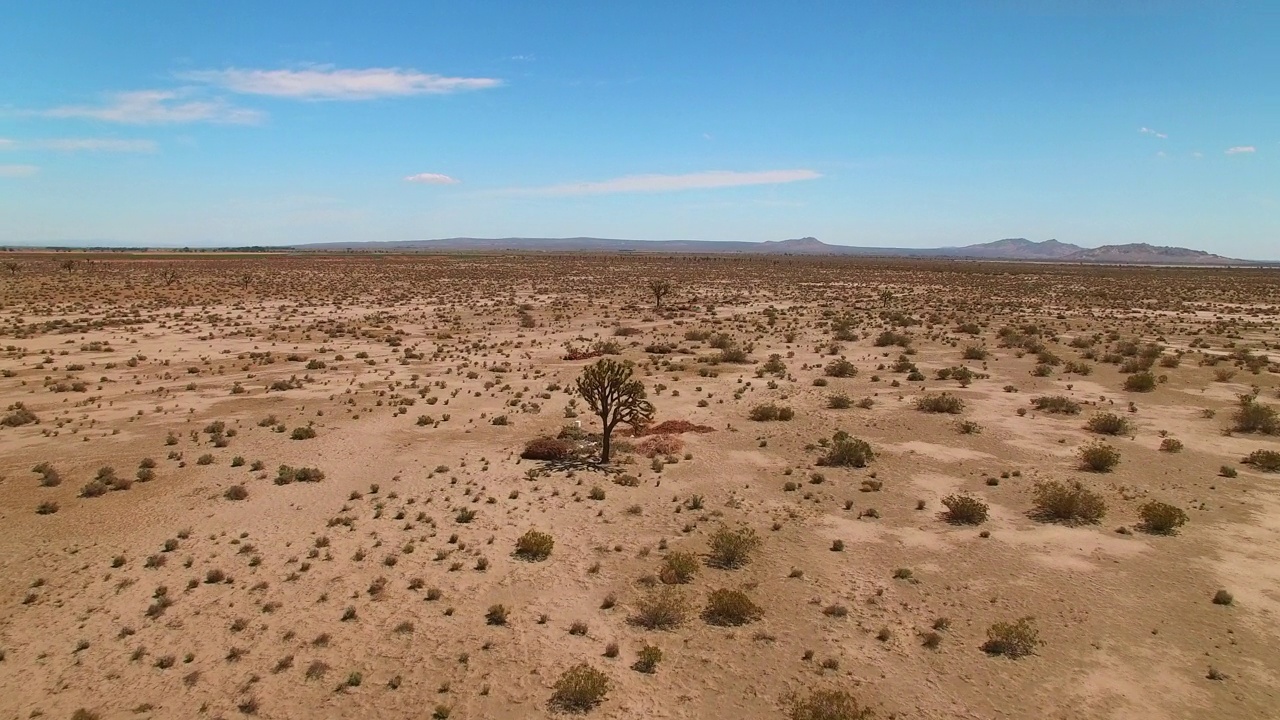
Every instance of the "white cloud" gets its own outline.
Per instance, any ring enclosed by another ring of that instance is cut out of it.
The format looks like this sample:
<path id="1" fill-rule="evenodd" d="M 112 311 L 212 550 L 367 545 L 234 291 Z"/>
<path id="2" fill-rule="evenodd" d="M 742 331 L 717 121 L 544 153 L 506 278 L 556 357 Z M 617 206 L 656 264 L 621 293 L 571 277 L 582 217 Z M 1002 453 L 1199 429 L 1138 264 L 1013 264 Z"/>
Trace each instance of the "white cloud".
<path id="1" fill-rule="evenodd" d="M 403 178 L 405 181 L 413 183 L 441 185 L 458 184 L 460 181 L 447 175 L 435 173 L 420 173 Z"/>
<path id="2" fill-rule="evenodd" d="M 45 116 L 59 118 L 77 118 L 92 119 L 125 124 L 170 124 L 204 122 L 223 124 L 254 124 L 262 121 L 263 115 L 258 111 L 235 107 L 221 99 L 189 99 L 188 91 L 147 90 L 114 94 L 109 103 L 99 106 L 64 106 L 40 112 Z"/>
<path id="3" fill-rule="evenodd" d="M 8 165 L 0 165 L 0 177 L 24 177 L 32 175 L 38 172 L 39 168 L 33 165 L 22 165 L 10 164 Z"/>
<path id="4" fill-rule="evenodd" d="M 1198 159 L 1203 158 L 1203 153 L 1198 151 L 1195 151 L 1191 153 L 1192 157 Z"/>
<path id="5" fill-rule="evenodd" d="M 1225 154 L 1230 155 L 1249 153 L 1255 153 L 1257 149 L 1253 146 L 1237 146 L 1229 148 L 1225 152 Z"/>
<path id="6" fill-rule="evenodd" d="M 179 76 L 186 80 L 214 85 L 238 93 L 300 99 L 341 100 L 364 100 L 385 97 L 397 97 L 428 94 L 443 94 L 495 87 L 501 84 L 501 80 L 490 78 L 449 77 L 396 68 L 375 68 L 352 70 L 337 69 L 327 66 L 316 66 L 298 70 L 268 70 L 231 68 L 223 70 L 198 71 L 183 73 Z"/>
<path id="7" fill-rule="evenodd" d="M 1139 131 L 1140 133 L 1153 136 L 1159 139 L 1167 139 L 1168 135 L 1146 127 L 1142 127 Z"/>
<path id="8" fill-rule="evenodd" d="M 517 189 L 518 193 L 561 196 L 624 193 L 649 193 L 745 186 L 780 184 L 819 178 L 820 174 L 815 171 L 804 169 L 749 172 L 713 171 L 675 175 L 652 174 L 627 176 L 603 181 L 562 184 L 537 188 Z"/>
<path id="9" fill-rule="evenodd" d="M 142 139 L 81 138 L 59 138 L 33 141 L 31 145 L 38 148 L 66 152 L 86 151 L 97 152 L 126 152 L 147 153 L 156 152 L 157 146 L 154 141 Z"/>
<path id="10" fill-rule="evenodd" d="M 0 150 L 12 149 L 17 145 L 12 139 L 0 138 Z"/>

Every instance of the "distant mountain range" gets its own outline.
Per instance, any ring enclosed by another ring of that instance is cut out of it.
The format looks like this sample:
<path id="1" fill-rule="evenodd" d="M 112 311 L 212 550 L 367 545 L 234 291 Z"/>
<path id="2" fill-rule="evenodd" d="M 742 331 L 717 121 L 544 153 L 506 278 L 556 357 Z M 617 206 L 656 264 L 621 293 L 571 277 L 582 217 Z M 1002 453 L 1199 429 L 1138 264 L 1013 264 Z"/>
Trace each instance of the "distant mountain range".
<path id="1" fill-rule="evenodd" d="M 889 257 L 923 257 L 1079 263 L 1168 265 L 1255 265 L 1267 263 L 1233 259 L 1203 251 L 1138 243 L 1087 248 L 1054 240 L 1037 242 L 1021 238 L 1004 239 L 986 243 L 957 247 L 927 248 L 889 248 L 830 245 L 811 237 L 778 241 L 753 242 L 711 241 L 646 241 L 584 237 L 564 238 L 456 238 L 414 241 L 309 244 L 294 246 L 296 250 L 327 251 L 434 251 L 440 252 L 485 251 L 711 253 L 868 256 Z"/>

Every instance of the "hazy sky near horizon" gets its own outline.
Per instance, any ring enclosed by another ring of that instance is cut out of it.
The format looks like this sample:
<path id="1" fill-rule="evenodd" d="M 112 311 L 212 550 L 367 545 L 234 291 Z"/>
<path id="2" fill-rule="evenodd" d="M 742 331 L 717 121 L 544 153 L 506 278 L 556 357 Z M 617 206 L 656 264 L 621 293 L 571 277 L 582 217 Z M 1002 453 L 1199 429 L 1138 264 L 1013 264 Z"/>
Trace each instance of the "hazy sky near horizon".
<path id="1" fill-rule="evenodd" d="M 1012 236 L 1093 245 L 1129 242 L 1180 245 L 1243 258 L 1280 259 L 1280 3 L 1275 0 L 948 0 L 809 2 L 415 2 L 43 0 L 4 4 L 5 43 L 0 43 L 0 244 L 78 241 L 195 246 L 421 239 L 456 236 L 590 236 L 644 239 L 775 240 L 809 235 L 837 244 L 913 247 L 970 244 Z"/>

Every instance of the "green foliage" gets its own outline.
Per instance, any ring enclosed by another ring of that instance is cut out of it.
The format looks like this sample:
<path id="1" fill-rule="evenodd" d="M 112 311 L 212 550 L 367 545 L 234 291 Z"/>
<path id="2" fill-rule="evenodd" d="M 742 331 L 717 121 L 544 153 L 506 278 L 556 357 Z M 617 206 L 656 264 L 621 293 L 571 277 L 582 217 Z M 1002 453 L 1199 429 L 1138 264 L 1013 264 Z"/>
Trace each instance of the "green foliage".
<path id="1" fill-rule="evenodd" d="M 700 567 L 696 557 L 692 553 L 676 551 L 669 554 L 664 558 L 659 573 L 659 579 L 666 584 L 685 584 L 691 582 Z"/>
<path id="2" fill-rule="evenodd" d="M 1268 450 L 1260 450 L 1254 451 L 1249 455 L 1242 459 L 1243 463 L 1251 465 L 1262 471 L 1276 472 L 1280 472 L 1280 451 Z"/>
<path id="3" fill-rule="evenodd" d="M 935 394 L 925 394 L 916 399 L 915 406 L 918 411 L 930 413 L 939 413 L 958 414 L 963 411 L 965 404 L 962 398 L 944 392 Z"/>
<path id="4" fill-rule="evenodd" d="M 947 508 L 946 515 L 947 521 L 953 524 L 980 525 L 987 520 L 989 508 L 987 504 L 968 494 L 954 494 L 946 497 L 942 500 L 942 504 Z"/>
<path id="5" fill-rule="evenodd" d="M 1037 518 L 1045 521 L 1072 524 L 1096 524 L 1106 515 L 1106 503 L 1101 496 L 1084 487 L 1080 482 L 1066 483 L 1054 480 L 1035 484 L 1034 490 L 1034 514 Z"/>
<path id="6" fill-rule="evenodd" d="M 1153 534 L 1168 535 L 1175 534 L 1178 529 L 1190 519 L 1181 508 L 1165 503 L 1151 500 L 1140 507 L 1139 512 L 1143 529 Z"/>
<path id="7" fill-rule="evenodd" d="M 989 654 L 1000 655 L 1014 659 L 1033 654 L 1038 646 L 1044 644 L 1039 640 L 1038 631 L 1034 625 L 1034 617 L 1024 617 L 1012 622 L 998 622 L 989 627 L 987 634 L 988 639 L 981 648 Z"/>
<path id="8" fill-rule="evenodd" d="M 790 704 L 789 715 L 790 720 L 871 720 L 875 714 L 872 708 L 861 705 L 853 695 L 843 690 L 816 690 L 803 697 L 793 697 Z"/>
<path id="9" fill-rule="evenodd" d="M 709 563 L 716 567 L 731 569 L 742 567 L 750 561 L 751 555 L 760 545 L 760 540 L 754 529 L 744 526 L 732 530 L 722 524 L 713 534 L 710 540 L 710 552 Z"/>
<path id="10" fill-rule="evenodd" d="M 638 658 L 633 667 L 637 671 L 648 674 L 653 674 L 656 670 L 657 664 L 662 660 L 663 656 L 661 649 L 655 646 L 646 644 L 639 651 Z"/>
<path id="11" fill-rule="evenodd" d="M 858 371 L 855 365 L 851 362 L 843 358 L 839 358 L 828 363 L 824 369 L 824 375 L 830 377 L 847 378 L 856 376 Z"/>
<path id="12" fill-rule="evenodd" d="M 669 630 L 680 626 L 687 620 L 690 610 L 690 604 L 683 592 L 674 586 L 664 585 L 647 593 L 636 602 L 635 611 L 629 620 L 634 624 L 652 630 Z"/>
<path id="13" fill-rule="evenodd" d="M 1097 441 L 1086 445 L 1080 448 L 1079 457 L 1082 469 L 1094 472 L 1108 472 L 1120 462 L 1120 454 L 1114 447 L 1101 441 Z"/>
<path id="14" fill-rule="evenodd" d="M 1280 434 L 1280 415 L 1274 407 L 1257 402 L 1253 395 L 1242 395 L 1232 418 L 1233 423 L 1232 430 L 1236 432 L 1258 433 L 1272 435 Z"/>
<path id="15" fill-rule="evenodd" d="M 632 365 L 608 359 L 603 359 L 585 368 L 576 382 L 577 392 L 587 403 L 593 413 L 600 417 L 603 425 L 601 463 L 607 463 L 610 458 L 610 442 L 614 428 L 620 423 L 625 423 L 634 427 L 641 426 L 652 420 L 654 408 L 645 398 L 647 394 L 641 381 L 633 378 Z"/>
<path id="16" fill-rule="evenodd" d="M 1123 389 L 1130 392 L 1150 392 L 1154 390 L 1156 385 L 1156 379 L 1152 373 L 1144 371 L 1136 373 L 1127 377 L 1124 382 Z"/>
<path id="17" fill-rule="evenodd" d="M 557 679 L 550 702 L 553 707 L 568 712 L 586 712 L 602 702 L 610 689 L 610 681 L 605 674 L 586 663 L 579 663 L 566 671 Z"/>
<path id="18" fill-rule="evenodd" d="M 754 406 L 749 413 L 749 418 L 754 421 L 790 421 L 794 416 L 794 411 L 789 407 L 781 406 L 771 403 Z"/>
<path id="19" fill-rule="evenodd" d="M 708 624 L 723 626 L 737 626 L 749 623 L 762 617 L 764 611 L 758 606 L 742 590 L 724 589 L 717 589 L 710 594 L 703 616 Z"/>
<path id="20" fill-rule="evenodd" d="M 539 561 L 547 559 L 552 552 L 554 545 L 554 539 L 550 534 L 531 529 L 517 539 L 515 554 L 519 558 L 530 561 Z"/>
<path id="21" fill-rule="evenodd" d="M 1134 431 L 1128 419 L 1113 413 L 1101 412 L 1092 416 L 1087 422 L 1085 427 L 1090 431 L 1099 434 L 1116 436 L 1129 435 Z"/>
<path id="22" fill-rule="evenodd" d="M 837 431 L 833 436 L 827 453 L 817 461 L 819 465 L 838 467 L 864 467 L 874 459 L 874 453 L 868 443 L 861 439 L 852 437 L 843 431 Z"/>
<path id="23" fill-rule="evenodd" d="M 1080 405 L 1076 402 L 1064 396 L 1042 396 L 1031 399 L 1031 404 L 1038 410 L 1049 413 L 1062 414 L 1078 414 L 1081 409 Z"/>

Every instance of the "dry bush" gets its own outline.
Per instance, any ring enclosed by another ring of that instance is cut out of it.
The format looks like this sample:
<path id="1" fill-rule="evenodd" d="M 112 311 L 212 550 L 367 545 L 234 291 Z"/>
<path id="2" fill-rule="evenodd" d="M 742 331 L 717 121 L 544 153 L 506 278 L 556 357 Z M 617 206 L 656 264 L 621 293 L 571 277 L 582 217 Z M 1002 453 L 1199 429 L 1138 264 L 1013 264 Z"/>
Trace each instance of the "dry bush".
<path id="1" fill-rule="evenodd" d="M 832 441 L 827 453 L 818 460 L 818 465 L 838 467 L 864 467 L 874 459 L 874 453 L 868 443 L 861 439 L 852 437 L 843 431 L 837 431 L 833 436 Z"/>
<path id="2" fill-rule="evenodd" d="M 654 673 L 658 663 L 663 659 L 663 654 L 660 648 L 646 644 L 639 651 L 638 658 L 632 667 L 639 672 L 650 674 Z"/>
<path id="3" fill-rule="evenodd" d="M 966 402 L 961 398 L 944 392 L 935 394 L 926 394 L 917 398 L 915 404 L 916 409 L 922 412 L 937 413 L 960 414 L 963 410 Z"/>
<path id="4" fill-rule="evenodd" d="M 830 377 L 847 378 L 856 376 L 858 371 L 855 365 L 851 362 L 843 358 L 839 358 L 828 363 L 824 369 L 824 375 Z"/>
<path id="5" fill-rule="evenodd" d="M 571 712 L 586 712 L 601 703 L 607 695 L 610 685 L 608 677 L 602 672 L 585 663 L 579 663 L 563 673 L 556 681 L 550 703 L 556 709 Z"/>
<path id="6" fill-rule="evenodd" d="M 539 561 L 547 559 L 554 548 L 554 539 L 550 534 L 531 529 L 517 539 L 515 554 L 519 558 L 531 561 Z"/>
<path id="7" fill-rule="evenodd" d="M 760 546 L 760 539 L 753 529 L 745 526 L 730 530 L 727 526 L 721 525 L 713 534 L 710 540 L 710 554 L 708 562 L 715 567 L 730 569 L 739 568 L 750 562 L 751 554 Z"/>
<path id="8" fill-rule="evenodd" d="M 679 454 L 684 448 L 683 442 L 679 437 L 669 434 L 652 435 L 636 445 L 636 451 L 645 456 L 651 458 L 661 455 L 666 456 Z"/>
<path id="9" fill-rule="evenodd" d="M 1156 501 L 1150 501 L 1141 506 L 1139 510 L 1139 515 L 1142 520 L 1142 529 L 1153 534 L 1168 535 L 1175 534 L 1177 530 L 1190 519 L 1183 510 L 1175 506 Z"/>
<path id="10" fill-rule="evenodd" d="M 827 407 L 831 409 L 847 409 L 852 407 L 853 401 L 846 395 L 842 393 L 833 394 L 828 397 L 828 403 Z"/>
<path id="11" fill-rule="evenodd" d="M 1014 622 L 998 622 L 989 627 L 987 634 L 988 639 L 981 648 L 986 652 L 993 655 L 1002 655 L 1014 659 L 1033 654 L 1036 648 L 1043 643 L 1039 640 L 1038 631 L 1034 625 L 1034 617 L 1023 617 Z"/>
<path id="12" fill-rule="evenodd" d="M 1232 430 L 1236 432 L 1257 433 L 1272 435 L 1280 434 L 1280 415 L 1274 407 L 1257 402 L 1253 396 L 1244 395 L 1240 397 L 1240 403 L 1232 417 Z"/>
<path id="13" fill-rule="evenodd" d="M 1127 418 L 1108 412 L 1102 412 L 1094 415 L 1088 420 L 1085 427 L 1090 431 L 1095 433 L 1114 436 L 1129 435 L 1133 433 L 1133 427 Z"/>
<path id="14" fill-rule="evenodd" d="M 275 485 L 286 485 L 295 482 L 319 482 L 324 479 L 325 475 L 320 469 L 304 467 L 300 468 L 296 468 L 286 465 L 280 465 L 278 469 L 278 474 L 274 481 Z"/>
<path id="15" fill-rule="evenodd" d="M 721 626 L 737 626 L 749 623 L 762 617 L 764 611 L 758 606 L 742 590 L 722 589 L 717 589 L 709 595 L 706 607 L 703 612 L 703 617 L 709 624 Z"/>
<path id="16" fill-rule="evenodd" d="M 699 563 L 692 553 L 676 551 L 669 554 L 664 558 L 659 573 L 659 579 L 665 584 L 671 585 L 676 584 L 685 584 L 691 582 L 699 568 Z"/>
<path id="17" fill-rule="evenodd" d="M 793 697 L 790 703 L 789 716 L 790 720 L 870 720 L 875 714 L 872 708 L 861 705 L 853 695 L 843 690 L 814 690 L 804 697 Z"/>
<path id="18" fill-rule="evenodd" d="M 794 412 L 790 407 L 780 406 L 773 403 L 768 403 L 755 406 L 749 411 L 749 419 L 756 421 L 790 421 L 794 416 Z"/>
<path id="19" fill-rule="evenodd" d="M 1042 520 L 1052 522 L 1096 524 L 1106 515 L 1106 504 L 1101 496 L 1084 487 L 1080 482 L 1064 483 L 1056 480 L 1037 483 L 1034 488 L 1034 516 Z"/>
<path id="20" fill-rule="evenodd" d="M 1242 459 L 1243 463 L 1251 465 L 1262 471 L 1275 472 L 1280 472 L 1280 451 L 1268 450 L 1259 449 L 1254 451 L 1249 455 Z"/>
<path id="21" fill-rule="evenodd" d="M 21 402 L 10 404 L 7 409 L 9 413 L 0 419 L 0 426 L 15 427 L 37 423 L 38 419 L 36 415 L 24 406 Z"/>
<path id="22" fill-rule="evenodd" d="M 651 591 L 636 602 L 635 611 L 630 619 L 633 624 L 652 630 L 669 630 L 680 626 L 686 621 L 690 611 L 690 604 L 682 591 L 672 586 L 662 586 Z"/>
<path id="23" fill-rule="evenodd" d="M 1097 441 L 1081 447 L 1078 454 L 1082 469 L 1094 472 L 1108 472 L 1120 462 L 1120 454 L 1114 447 L 1101 441 Z"/>
<path id="24" fill-rule="evenodd" d="M 243 500 L 247 499 L 249 493 L 243 485 L 238 484 L 228 487 L 224 493 L 225 499 L 235 501 Z"/>
<path id="25" fill-rule="evenodd" d="M 1145 371 L 1136 373 L 1127 377 L 1123 384 L 1123 390 L 1131 392 L 1150 392 L 1154 390 L 1157 383 L 1155 376 L 1150 373 Z"/>
<path id="26" fill-rule="evenodd" d="M 1062 414 L 1078 414 L 1081 409 L 1080 404 L 1064 396 L 1041 396 L 1032 399 L 1031 404 L 1038 410 L 1049 413 Z"/>
<path id="27" fill-rule="evenodd" d="M 561 461 L 567 459 L 573 454 L 574 446 L 566 440 L 544 436 L 540 436 L 527 442 L 520 456 L 525 459 L 547 461 Z"/>
<path id="28" fill-rule="evenodd" d="M 947 508 L 946 515 L 947 521 L 953 524 L 979 525 L 987 520 L 989 505 L 974 497 L 966 494 L 954 494 L 944 498 L 941 503 Z"/>

